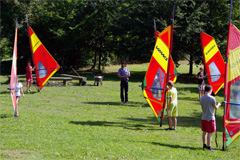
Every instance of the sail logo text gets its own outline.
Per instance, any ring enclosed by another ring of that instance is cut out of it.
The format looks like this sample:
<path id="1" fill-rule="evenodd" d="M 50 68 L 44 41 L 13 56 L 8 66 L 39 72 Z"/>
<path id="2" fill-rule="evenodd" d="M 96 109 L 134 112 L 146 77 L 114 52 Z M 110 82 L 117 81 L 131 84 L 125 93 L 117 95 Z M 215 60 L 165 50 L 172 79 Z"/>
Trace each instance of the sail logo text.
<path id="1" fill-rule="evenodd" d="M 215 45 L 213 45 L 206 53 L 207 56 L 208 54 L 211 50 L 213 50 L 214 47 L 215 49 Z"/>
<path id="2" fill-rule="evenodd" d="M 158 51 L 167 62 L 168 59 L 160 49 L 160 47 L 159 49 L 157 45 L 156 48 Z"/>

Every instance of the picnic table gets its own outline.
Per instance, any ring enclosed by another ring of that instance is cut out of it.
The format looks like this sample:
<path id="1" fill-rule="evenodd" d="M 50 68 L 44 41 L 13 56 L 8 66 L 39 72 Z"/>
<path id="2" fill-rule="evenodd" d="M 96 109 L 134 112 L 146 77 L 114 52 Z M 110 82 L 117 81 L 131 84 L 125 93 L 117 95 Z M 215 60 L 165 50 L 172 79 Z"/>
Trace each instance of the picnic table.
<path id="1" fill-rule="evenodd" d="M 60 76 L 65 77 L 70 77 L 70 78 L 79 80 L 79 84 L 82 85 L 82 82 L 87 80 L 87 78 L 85 77 L 72 75 L 66 74 L 60 74 Z"/>
<path id="2" fill-rule="evenodd" d="M 71 81 L 73 79 L 70 77 L 51 77 L 49 80 L 63 81 L 63 84 L 66 85 L 67 85 L 67 81 Z M 26 75 L 18 75 L 19 78 L 26 78 Z M 36 74 L 33 74 L 32 76 L 35 81 L 36 79 Z M 11 75 L 8 76 L 10 82 Z"/>

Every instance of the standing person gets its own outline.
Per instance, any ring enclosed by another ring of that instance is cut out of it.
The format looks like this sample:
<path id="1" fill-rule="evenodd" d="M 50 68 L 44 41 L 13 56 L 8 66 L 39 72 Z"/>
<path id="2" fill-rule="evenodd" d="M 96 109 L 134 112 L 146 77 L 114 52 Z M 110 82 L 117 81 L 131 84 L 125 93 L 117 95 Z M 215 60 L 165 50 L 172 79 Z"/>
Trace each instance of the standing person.
<path id="1" fill-rule="evenodd" d="M 197 74 L 199 82 L 198 80 L 198 84 L 199 94 L 199 100 L 204 94 L 204 87 L 205 83 L 204 78 L 206 78 L 206 76 L 204 76 L 203 69 L 204 68 L 200 67 L 200 72 Z"/>
<path id="2" fill-rule="evenodd" d="M 16 101 L 17 105 L 20 99 L 21 93 L 24 98 L 24 93 L 22 87 L 24 86 L 18 81 L 18 77 L 17 77 L 16 92 Z M 18 117 L 18 112 L 16 107 L 16 110 L 14 114 L 15 117 Z"/>
<path id="3" fill-rule="evenodd" d="M 128 68 L 126 68 L 127 65 L 126 61 L 123 61 L 121 67 L 118 71 L 118 76 L 121 80 L 120 86 L 121 88 L 120 93 L 120 97 L 122 102 L 128 103 L 128 90 L 129 86 L 128 83 L 130 75 L 130 72 Z M 125 100 L 124 102 L 124 97 L 123 92 L 125 89 Z"/>
<path id="4" fill-rule="evenodd" d="M 31 61 L 27 61 L 26 74 L 27 88 L 27 93 L 31 92 L 31 89 L 30 88 L 32 84 L 33 80 L 32 75 L 32 71 L 34 71 L 34 67 L 31 66 Z"/>
<path id="5" fill-rule="evenodd" d="M 177 90 L 174 86 L 174 83 L 172 81 L 168 81 L 167 86 L 169 90 L 168 89 L 169 104 L 168 102 L 166 110 L 168 115 L 168 120 L 169 128 L 165 129 L 168 130 L 176 130 L 177 122 L 178 111 L 177 104 Z M 172 116 L 174 120 L 174 128 L 172 128 Z"/>
<path id="6" fill-rule="evenodd" d="M 211 97 L 212 90 L 212 86 L 208 85 L 206 85 L 205 88 L 205 95 L 200 98 L 200 102 L 202 109 L 202 117 L 201 128 L 203 132 L 202 137 L 203 145 L 203 149 L 207 149 L 214 152 L 215 151 L 211 148 L 212 134 L 214 132 L 216 132 L 216 126 L 214 113 L 214 109 L 218 109 L 221 105 L 219 102 L 216 106 L 216 101 L 214 97 L 212 95 Z M 207 138 L 207 145 L 206 142 L 206 136 Z"/>

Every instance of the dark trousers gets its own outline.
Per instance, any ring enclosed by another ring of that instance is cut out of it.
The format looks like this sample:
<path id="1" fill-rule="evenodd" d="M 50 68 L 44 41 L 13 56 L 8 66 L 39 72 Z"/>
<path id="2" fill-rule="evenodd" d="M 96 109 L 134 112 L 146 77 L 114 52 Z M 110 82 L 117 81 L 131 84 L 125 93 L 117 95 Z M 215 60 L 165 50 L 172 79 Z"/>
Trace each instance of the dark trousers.
<path id="1" fill-rule="evenodd" d="M 121 88 L 120 97 L 122 102 L 124 102 L 124 97 L 123 93 L 125 90 L 125 102 L 128 102 L 128 81 L 122 80 L 121 81 L 121 85 L 120 83 Z"/>

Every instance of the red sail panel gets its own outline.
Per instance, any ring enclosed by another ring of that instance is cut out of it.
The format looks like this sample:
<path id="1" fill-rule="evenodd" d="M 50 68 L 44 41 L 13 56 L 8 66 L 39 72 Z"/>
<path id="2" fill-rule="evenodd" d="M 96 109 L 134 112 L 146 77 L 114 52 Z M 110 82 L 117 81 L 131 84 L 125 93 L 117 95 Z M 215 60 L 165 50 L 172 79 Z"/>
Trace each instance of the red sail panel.
<path id="1" fill-rule="evenodd" d="M 35 67 L 37 78 L 37 84 L 39 87 L 41 89 L 49 79 L 60 67 L 58 63 L 56 61 L 51 55 L 41 42 L 35 33 L 29 25 L 28 27 L 28 31 L 31 44 L 31 50 L 33 54 L 33 61 L 35 65 Z"/>
<path id="2" fill-rule="evenodd" d="M 143 94 L 148 103 L 152 109 L 159 122 L 160 122 L 160 117 L 163 110 L 163 105 L 165 93 L 166 81 L 166 77 L 168 64 L 169 52 L 169 47 L 168 42 L 170 38 L 170 26 L 160 33 L 160 35 L 163 33 L 167 35 L 168 35 L 169 39 L 163 36 L 157 37 L 157 39 L 149 66 L 143 82 Z"/>
<path id="3" fill-rule="evenodd" d="M 225 121 L 224 121 L 226 129 L 226 133 L 224 139 L 226 143 L 227 148 L 240 134 L 240 32 L 238 28 L 232 24 L 230 22 L 229 31 L 229 35 L 228 39 L 229 39 L 228 45 L 228 50 L 229 56 L 228 61 L 229 59 L 228 70 L 228 83 L 226 99 L 227 102 L 226 107 L 226 112 Z"/>
<path id="4" fill-rule="evenodd" d="M 200 33 L 202 46 L 203 55 L 205 70 L 208 76 L 208 80 L 209 84 L 210 85 L 214 88 L 213 89 L 214 94 L 218 94 L 216 93 L 221 89 L 224 84 L 225 66 L 225 64 L 221 54 L 217 46 L 215 39 L 211 36 L 203 32 Z"/>
<path id="5" fill-rule="evenodd" d="M 17 77 L 17 37 L 18 29 L 16 26 L 15 35 L 14 45 L 13 54 L 12 66 L 11 73 L 10 86 L 11 96 L 13 104 L 14 109 L 14 113 L 16 113 L 17 109 L 16 93 Z"/>

